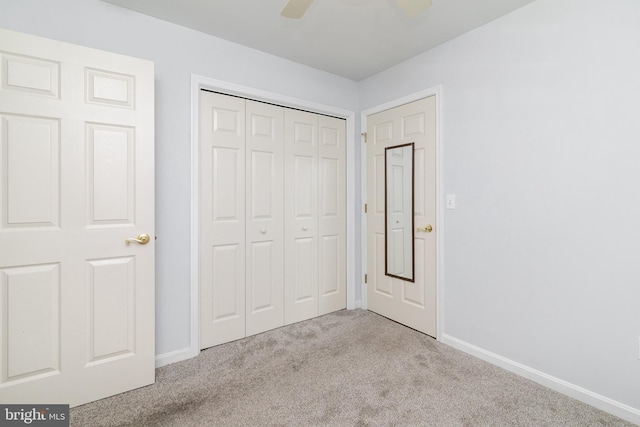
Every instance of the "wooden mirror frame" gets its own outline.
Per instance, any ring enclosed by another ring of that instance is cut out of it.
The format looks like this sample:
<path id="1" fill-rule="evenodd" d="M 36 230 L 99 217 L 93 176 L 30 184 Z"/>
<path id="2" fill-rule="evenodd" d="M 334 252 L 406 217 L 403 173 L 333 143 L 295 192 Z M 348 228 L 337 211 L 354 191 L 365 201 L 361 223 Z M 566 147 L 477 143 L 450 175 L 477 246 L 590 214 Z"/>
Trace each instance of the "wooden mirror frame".
<path id="1" fill-rule="evenodd" d="M 414 143 L 408 143 L 393 146 L 385 147 L 384 174 L 384 182 L 385 196 L 384 201 L 385 213 L 384 217 L 385 225 L 385 275 L 402 280 L 411 282 L 415 282 L 415 250 L 414 243 L 415 239 L 414 218 L 414 205 L 415 177 L 414 168 L 415 156 Z M 396 274 L 389 273 L 389 255 L 388 251 L 389 245 L 389 206 L 389 195 L 390 191 L 388 183 L 389 182 L 388 167 L 388 154 L 390 150 L 407 147 L 411 146 L 411 194 L 410 201 L 411 205 L 410 210 L 410 222 L 409 226 L 411 230 L 411 277 L 403 276 Z"/>

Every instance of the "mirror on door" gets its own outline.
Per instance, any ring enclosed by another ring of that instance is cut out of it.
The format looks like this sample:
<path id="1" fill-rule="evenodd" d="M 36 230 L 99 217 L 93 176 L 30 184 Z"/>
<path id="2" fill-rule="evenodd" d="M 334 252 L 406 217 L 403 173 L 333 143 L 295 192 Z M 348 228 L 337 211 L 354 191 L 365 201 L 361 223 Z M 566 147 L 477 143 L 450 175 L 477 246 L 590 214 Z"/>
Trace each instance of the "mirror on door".
<path id="1" fill-rule="evenodd" d="M 414 226 L 413 222 L 414 202 L 414 175 L 413 171 L 414 159 L 414 143 L 385 147 L 385 246 L 386 250 L 385 265 L 385 275 L 408 281 L 414 282 Z"/>

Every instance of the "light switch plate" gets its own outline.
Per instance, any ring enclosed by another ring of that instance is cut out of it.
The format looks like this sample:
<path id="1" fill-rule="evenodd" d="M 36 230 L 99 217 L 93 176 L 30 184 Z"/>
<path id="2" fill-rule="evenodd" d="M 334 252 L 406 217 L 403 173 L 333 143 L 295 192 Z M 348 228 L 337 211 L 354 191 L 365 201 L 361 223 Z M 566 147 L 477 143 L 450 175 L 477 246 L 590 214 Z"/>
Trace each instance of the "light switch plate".
<path id="1" fill-rule="evenodd" d="M 446 208 L 449 209 L 455 209 L 456 207 L 455 194 L 447 194 L 446 197 Z"/>

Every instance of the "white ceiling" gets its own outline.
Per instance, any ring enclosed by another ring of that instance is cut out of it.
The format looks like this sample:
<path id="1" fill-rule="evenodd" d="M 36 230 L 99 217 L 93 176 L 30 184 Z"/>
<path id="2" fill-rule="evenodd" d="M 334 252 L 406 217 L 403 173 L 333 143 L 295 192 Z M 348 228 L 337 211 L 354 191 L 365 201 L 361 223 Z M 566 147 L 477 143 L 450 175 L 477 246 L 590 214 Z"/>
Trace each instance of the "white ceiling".
<path id="1" fill-rule="evenodd" d="M 354 80 L 359 81 L 517 9 L 536 0 L 434 0 L 431 8 L 415 18 L 406 18 L 394 0 L 315 0 L 301 19 L 293 20 L 279 16 L 286 0 L 104 0 L 111 3 L 190 28 L 230 41 Z"/>

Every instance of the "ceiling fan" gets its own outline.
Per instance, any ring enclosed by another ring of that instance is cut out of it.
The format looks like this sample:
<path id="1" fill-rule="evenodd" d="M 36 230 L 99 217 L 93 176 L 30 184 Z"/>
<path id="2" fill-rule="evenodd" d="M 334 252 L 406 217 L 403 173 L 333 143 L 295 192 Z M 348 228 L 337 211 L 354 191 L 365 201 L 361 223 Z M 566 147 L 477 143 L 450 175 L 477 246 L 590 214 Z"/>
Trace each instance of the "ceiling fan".
<path id="1" fill-rule="evenodd" d="M 288 0 L 280 15 L 288 18 L 297 19 L 302 17 L 313 0 Z M 396 0 L 398 5 L 408 17 L 414 17 L 430 7 L 432 3 L 432 0 Z"/>

